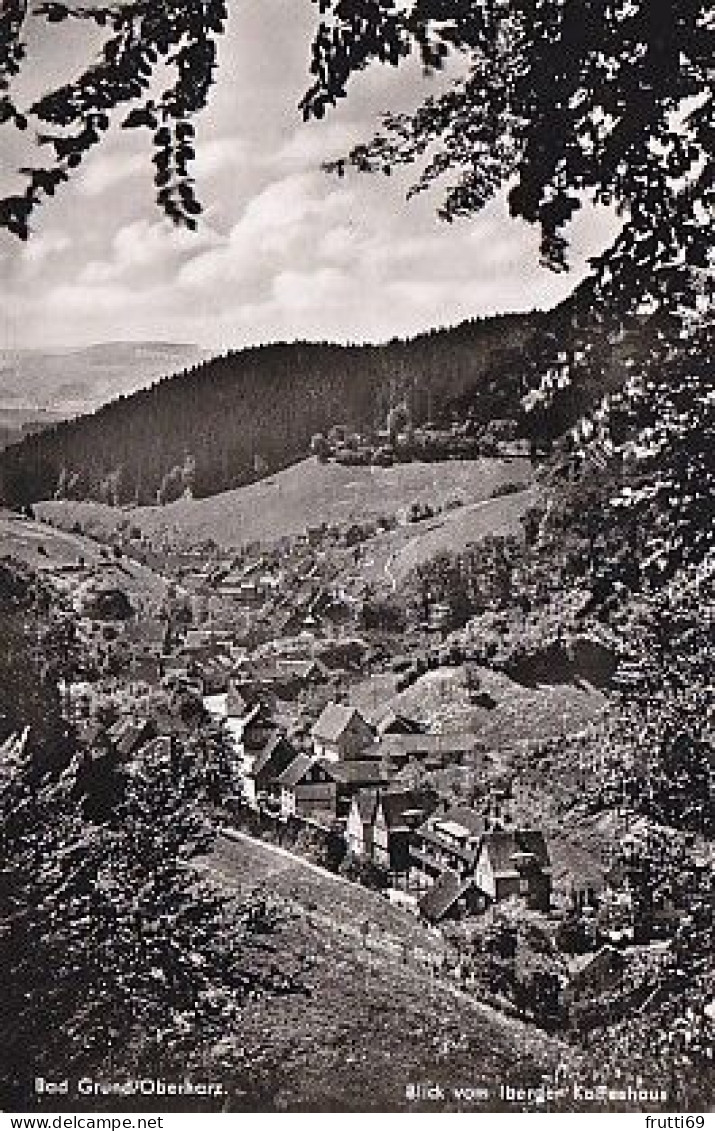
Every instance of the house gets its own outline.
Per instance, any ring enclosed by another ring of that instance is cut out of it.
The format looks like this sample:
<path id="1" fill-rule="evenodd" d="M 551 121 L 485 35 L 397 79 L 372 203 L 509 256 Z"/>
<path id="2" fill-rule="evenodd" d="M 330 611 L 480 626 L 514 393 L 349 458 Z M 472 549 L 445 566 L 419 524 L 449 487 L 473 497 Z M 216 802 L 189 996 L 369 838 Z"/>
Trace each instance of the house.
<path id="1" fill-rule="evenodd" d="M 232 737 L 237 752 L 243 759 L 246 764 L 251 763 L 264 748 L 269 739 L 277 729 L 271 710 L 264 702 L 259 701 L 249 708 L 246 714 L 241 718 L 231 717 L 227 718 L 226 725 Z"/>
<path id="2" fill-rule="evenodd" d="M 167 621 L 154 617 L 147 617 L 128 623 L 122 640 L 130 652 L 129 668 L 133 679 L 151 684 L 159 684 L 164 674 L 164 664 L 163 657 L 168 648 L 169 632 Z"/>
<path id="3" fill-rule="evenodd" d="M 310 755 L 301 752 L 294 760 L 277 778 L 276 783 L 279 792 L 281 815 L 285 817 L 294 816 L 308 817 L 317 820 L 333 820 L 336 814 L 337 796 L 337 785 L 326 764 Z"/>
<path id="4" fill-rule="evenodd" d="M 356 856 L 371 858 L 372 854 L 374 825 L 379 796 L 377 788 L 362 788 L 353 796 L 346 824 L 346 839 L 349 851 Z"/>
<path id="5" fill-rule="evenodd" d="M 387 782 L 387 777 L 383 768 L 379 762 L 373 759 L 355 759 L 339 762 L 328 759 L 320 759 L 326 770 L 335 783 L 336 791 L 336 815 L 339 819 L 348 817 L 353 798 L 361 789 L 385 786 Z"/>
<path id="6" fill-rule="evenodd" d="M 493 829 L 483 835 L 474 869 L 474 877 L 480 889 L 488 898 L 490 902 L 498 902 L 514 895 L 523 898 L 531 909 L 544 911 L 549 909 L 551 893 L 551 864 L 545 840 L 542 833 L 534 830 L 512 829 Z"/>
<path id="7" fill-rule="evenodd" d="M 165 619 L 150 616 L 128 622 L 123 637 L 125 643 L 136 653 L 159 655 L 166 651 L 170 635 L 168 623 Z"/>
<path id="8" fill-rule="evenodd" d="M 605 944 L 597 951 L 575 956 L 568 962 L 570 996 L 575 997 L 585 994 L 590 997 L 612 989 L 620 982 L 626 965 L 626 959 L 622 951 L 609 944 Z"/>
<path id="9" fill-rule="evenodd" d="M 212 632 L 208 629 L 203 628 L 201 629 L 190 629 L 186 632 L 183 643 L 183 653 L 193 656 L 207 655 L 212 652 L 214 645 L 214 640 Z"/>
<path id="10" fill-rule="evenodd" d="M 121 718 L 107 731 L 107 738 L 111 748 L 121 760 L 129 759 L 139 751 L 147 742 L 156 737 L 157 731 L 155 723 L 147 718 L 134 719 L 130 718 Z"/>
<path id="11" fill-rule="evenodd" d="M 159 686 L 164 676 L 164 668 L 161 656 L 138 652 L 132 654 L 129 665 L 130 672 L 132 680 L 154 686 Z"/>
<path id="12" fill-rule="evenodd" d="M 316 755 L 335 762 L 370 757 L 370 751 L 374 744 L 375 731 L 355 707 L 333 702 L 326 706 L 312 729 L 313 748 Z"/>
<path id="13" fill-rule="evenodd" d="M 385 736 L 400 735 L 418 735 L 424 733 L 424 725 L 418 721 L 391 710 L 378 721 L 376 728 L 378 737 L 382 740 Z"/>
<path id="14" fill-rule="evenodd" d="M 258 687 L 269 688 L 278 694 L 292 697 L 304 689 L 324 682 L 328 676 L 328 671 L 320 661 L 312 659 L 287 659 L 277 658 L 263 661 L 252 665 L 250 669 L 250 681 Z"/>
<path id="15" fill-rule="evenodd" d="M 221 654 L 203 663 L 200 668 L 200 679 L 204 696 L 221 694 L 226 693 L 229 686 L 231 673 L 233 666 L 232 662 L 228 656 Z"/>
<path id="16" fill-rule="evenodd" d="M 279 657 L 276 662 L 277 670 L 286 682 L 290 681 L 300 685 L 313 685 L 325 682 L 329 675 L 328 668 L 317 658 L 295 659 L 290 659 Z"/>
<path id="17" fill-rule="evenodd" d="M 432 887 L 440 878 L 445 871 L 452 871 L 461 879 L 465 879 L 473 873 L 486 825 L 485 818 L 474 810 L 464 807 L 454 807 L 446 813 L 435 812 L 412 833 L 409 851 L 409 885 L 421 891 Z"/>
<path id="18" fill-rule="evenodd" d="M 486 899 L 477 886 L 473 876 L 461 877 L 456 871 L 446 870 L 435 883 L 422 897 L 419 902 L 419 910 L 423 917 L 435 925 L 447 919 L 458 920 L 469 915 L 480 913 L 486 906 Z"/>
<path id="19" fill-rule="evenodd" d="M 372 855 L 375 863 L 395 876 L 406 876 L 409 871 L 409 851 L 412 834 L 437 807 L 438 799 L 435 790 L 390 790 L 378 795 L 372 835 L 373 843 Z"/>
<path id="20" fill-rule="evenodd" d="M 296 759 L 297 750 L 281 732 L 275 730 L 266 740 L 262 748 L 251 755 L 249 763 L 244 765 L 243 783 L 245 796 L 248 803 L 254 806 L 268 798 L 278 801 L 280 797 L 280 787 L 277 781 L 291 763 Z"/>
<path id="21" fill-rule="evenodd" d="M 186 661 L 175 658 L 165 660 L 164 667 L 163 685 L 168 686 L 177 685 L 185 683 L 191 679 Z"/>
<path id="22" fill-rule="evenodd" d="M 412 761 L 418 761 L 424 764 L 426 768 L 434 767 L 440 769 L 450 765 L 461 764 L 467 761 L 475 750 L 475 739 L 472 733 L 457 733 L 427 734 L 416 732 L 397 732 L 383 734 L 376 751 L 397 771 Z"/>
<path id="23" fill-rule="evenodd" d="M 230 681 L 227 688 L 225 707 L 225 717 L 228 719 L 244 719 L 250 710 L 250 703 L 234 681 Z"/>
<path id="24" fill-rule="evenodd" d="M 552 870 L 552 887 L 563 906 L 573 906 L 579 910 L 596 907 L 607 884 L 608 864 L 600 854 L 564 835 L 560 834 L 550 839 L 549 848 Z"/>

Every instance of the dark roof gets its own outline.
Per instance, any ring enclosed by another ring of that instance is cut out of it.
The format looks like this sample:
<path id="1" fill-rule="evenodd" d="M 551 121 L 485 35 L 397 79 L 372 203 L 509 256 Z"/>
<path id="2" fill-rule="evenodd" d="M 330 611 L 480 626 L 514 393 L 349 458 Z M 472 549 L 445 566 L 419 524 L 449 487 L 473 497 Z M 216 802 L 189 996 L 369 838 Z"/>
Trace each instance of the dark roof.
<path id="1" fill-rule="evenodd" d="M 290 788 L 294 787 L 301 781 L 305 774 L 312 764 L 313 760 L 309 755 L 300 752 L 283 772 L 277 775 L 275 779 L 277 783 L 283 787 Z"/>
<path id="2" fill-rule="evenodd" d="M 388 828 L 403 826 L 414 828 L 424 820 L 426 816 L 433 812 L 438 802 L 438 797 L 435 791 L 427 789 L 416 790 L 387 791 L 380 796 L 380 803 Z"/>
<path id="3" fill-rule="evenodd" d="M 234 683 L 231 683 L 228 689 L 226 703 L 226 713 L 227 717 L 243 718 L 249 710 L 249 704 L 241 692 Z"/>
<path id="4" fill-rule="evenodd" d="M 333 762 L 322 759 L 321 764 L 330 777 L 342 784 L 349 784 L 354 785 L 362 783 L 367 785 L 384 783 L 386 779 L 384 771 L 379 763 L 374 760 L 355 760 L 340 762 Z"/>
<path id="5" fill-rule="evenodd" d="M 571 983 L 577 985 L 608 973 L 622 971 L 626 964 L 626 960 L 622 952 L 611 945 L 607 944 L 600 947 L 598 951 L 576 956 L 568 962 Z"/>
<path id="6" fill-rule="evenodd" d="M 533 856 L 537 865 L 541 868 L 550 868 L 550 860 L 545 840 L 541 832 L 529 830 L 493 830 L 484 835 L 482 845 L 489 853 L 494 874 L 510 874 L 518 870 L 517 863 L 520 854 L 528 854 Z"/>
<path id="7" fill-rule="evenodd" d="M 312 732 L 313 737 L 325 741 L 335 741 L 341 736 L 356 716 L 367 728 L 369 725 L 355 708 L 349 705 L 336 703 L 330 703 L 324 709 L 313 727 Z"/>
<path id="8" fill-rule="evenodd" d="M 153 726 L 147 718 L 136 719 L 119 719 L 108 731 L 108 738 L 118 754 L 122 756 L 127 756 L 134 752 L 149 736 Z"/>
<path id="9" fill-rule="evenodd" d="M 389 734 L 392 735 L 414 735 L 423 734 L 424 730 L 423 724 L 416 720 L 396 712 L 390 709 L 379 721 L 377 725 L 377 731 L 382 736 Z"/>
<path id="10" fill-rule="evenodd" d="M 245 723 L 242 730 L 242 740 L 245 748 L 254 752 L 260 752 L 265 746 L 277 729 L 269 709 L 261 703 L 255 703 L 250 709 Z"/>
<path id="11" fill-rule="evenodd" d="M 372 824 L 374 820 L 377 808 L 377 803 L 379 794 L 377 789 L 373 788 L 363 788 L 355 795 L 354 802 L 357 806 L 358 814 L 363 824 Z"/>
<path id="12" fill-rule="evenodd" d="M 286 769 L 296 756 L 296 750 L 281 732 L 276 731 L 268 739 L 255 760 L 252 770 L 252 775 L 254 779 L 260 775 L 268 779 L 274 779 Z"/>
<path id="13" fill-rule="evenodd" d="M 462 895 L 474 885 L 474 880 L 470 877 L 462 881 L 454 872 L 446 869 L 420 901 L 419 907 L 424 916 L 434 922 L 438 922 Z"/>

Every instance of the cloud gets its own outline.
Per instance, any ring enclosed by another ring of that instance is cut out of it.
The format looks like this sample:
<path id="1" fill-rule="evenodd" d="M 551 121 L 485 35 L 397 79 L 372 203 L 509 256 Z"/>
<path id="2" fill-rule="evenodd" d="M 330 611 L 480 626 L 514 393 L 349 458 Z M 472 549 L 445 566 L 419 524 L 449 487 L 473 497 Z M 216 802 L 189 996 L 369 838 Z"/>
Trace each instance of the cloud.
<path id="1" fill-rule="evenodd" d="M 418 63 L 398 70 L 376 67 L 354 79 L 347 98 L 324 122 L 303 124 L 296 103 L 308 83 L 309 45 L 316 14 L 310 5 L 297 9 L 293 0 L 245 0 L 232 15 L 221 45 L 217 81 L 207 108 L 197 121 L 195 173 L 197 192 L 206 209 L 196 234 L 174 228 L 155 207 L 150 138 L 145 131 L 114 131 L 88 158 L 76 178 L 38 212 L 37 231 L 24 251 L 12 243 L 1 263 L 3 308 L 10 312 L 11 332 L 27 344 L 72 343 L 118 338 L 191 339 L 218 349 L 280 338 L 384 339 L 487 313 L 552 305 L 564 297 L 582 278 L 585 260 L 612 237 L 612 217 L 589 210 L 574 227 L 572 275 L 555 276 L 538 265 L 538 232 L 510 219 L 502 197 L 473 220 L 446 225 L 435 220 L 435 193 L 404 201 L 411 169 L 387 179 L 350 173 L 343 181 L 320 172 L 320 163 L 345 153 L 355 142 L 372 136 L 383 108 L 399 109 L 416 103 L 426 92 Z M 55 59 L 54 46 L 47 43 L 47 66 Z"/>
<path id="2" fill-rule="evenodd" d="M 104 194 L 120 185 L 120 183 L 136 176 L 146 175 L 148 156 L 146 150 L 142 152 L 128 153 L 124 152 L 104 153 L 99 152 L 91 157 L 83 174 L 76 182 L 76 187 L 80 194 L 91 197 Z"/>
<path id="3" fill-rule="evenodd" d="M 350 292 L 350 280 L 346 273 L 333 267 L 322 267 L 312 271 L 302 271 L 294 270 L 284 271 L 277 275 L 273 283 L 272 291 L 277 304 L 283 311 L 318 312 L 326 303 L 332 305 L 339 304 Z"/>
<path id="4" fill-rule="evenodd" d="M 178 273 L 177 282 L 182 286 L 202 288 L 232 283 L 247 285 L 251 281 L 269 286 L 271 277 L 283 270 L 286 263 L 313 258 L 316 246 L 320 241 L 322 224 L 349 216 L 352 195 L 346 190 L 322 194 L 320 177 L 313 174 L 295 174 L 270 183 L 248 203 L 225 239 L 203 255 L 198 255 L 185 264 Z"/>
<path id="5" fill-rule="evenodd" d="M 155 221 L 139 220 L 120 228 L 113 237 L 109 256 L 104 260 L 90 262 L 79 272 L 78 285 L 99 285 L 122 279 L 134 279 L 139 289 L 144 289 L 157 275 L 167 277 L 174 273 L 182 262 L 190 259 L 216 243 L 219 238 L 205 222 L 197 234 L 175 226 L 163 218 Z"/>

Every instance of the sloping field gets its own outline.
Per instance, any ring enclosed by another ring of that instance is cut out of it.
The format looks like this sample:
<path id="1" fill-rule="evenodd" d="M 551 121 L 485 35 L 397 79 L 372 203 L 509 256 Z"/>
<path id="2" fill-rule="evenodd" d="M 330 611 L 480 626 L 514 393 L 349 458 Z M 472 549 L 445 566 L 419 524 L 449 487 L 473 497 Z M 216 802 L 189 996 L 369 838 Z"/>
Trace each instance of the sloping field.
<path id="1" fill-rule="evenodd" d="M 415 502 L 441 505 L 458 498 L 465 506 L 487 500 L 496 489 L 508 483 L 530 482 L 533 474 L 528 459 L 501 460 L 497 459 L 402 464 L 391 467 L 349 467 L 308 458 L 269 478 L 239 489 L 196 500 L 180 500 L 162 507 L 141 507 L 126 513 L 98 503 L 44 502 L 37 505 L 37 512 L 65 526 L 78 520 L 85 529 L 106 535 L 131 512 L 131 522 L 149 534 L 167 532 L 177 540 L 195 542 L 210 538 L 224 546 L 236 546 L 256 540 L 271 541 L 282 535 L 295 535 L 314 525 L 366 521 L 382 515 L 394 516 Z"/>
<path id="2" fill-rule="evenodd" d="M 395 587 L 416 567 L 445 552 L 460 553 L 469 545 L 480 541 L 488 535 L 505 535 L 519 532 L 520 526 L 519 519 L 540 500 L 539 488 L 535 486 L 506 496 L 475 502 L 439 515 L 435 518 L 401 527 L 371 540 L 366 545 L 359 569 L 362 580 L 378 583 L 385 578 Z"/>
<path id="3" fill-rule="evenodd" d="M 10 512 L 0 512 L 0 557 L 9 556 L 25 563 L 41 574 L 51 575 L 68 593 L 85 581 L 87 571 L 107 586 L 116 586 L 123 589 L 130 595 L 137 595 L 159 599 L 165 595 L 166 583 L 148 568 L 126 557 L 119 559 L 102 559 L 99 545 L 90 538 L 18 516 Z M 83 560 L 85 571 L 78 569 Z"/>
<path id="4" fill-rule="evenodd" d="M 480 687 L 473 693 L 468 689 L 464 666 L 439 668 L 422 676 L 410 688 L 394 694 L 394 679 L 384 676 L 367 680 L 351 690 L 351 699 L 372 718 L 378 718 L 389 708 L 426 722 L 433 729 L 445 732 L 471 732 L 493 751 L 505 751 L 512 747 L 577 732 L 604 710 L 608 702 L 602 693 L 586 684 L 554 683 L 528 687 L 514 681 L 504 674 L 485 668 L 479 669 Z"/>
<path id="5" fill-rule="evenodd" d="M 99 560 L 99 546 L 89 539 L 21 517 L 10 511 L 0 511 L 0 556 L 12 556 L 38 570 L 76 565 L 79 559 L 83 557 L 87 564 L 93 564 Z"/>

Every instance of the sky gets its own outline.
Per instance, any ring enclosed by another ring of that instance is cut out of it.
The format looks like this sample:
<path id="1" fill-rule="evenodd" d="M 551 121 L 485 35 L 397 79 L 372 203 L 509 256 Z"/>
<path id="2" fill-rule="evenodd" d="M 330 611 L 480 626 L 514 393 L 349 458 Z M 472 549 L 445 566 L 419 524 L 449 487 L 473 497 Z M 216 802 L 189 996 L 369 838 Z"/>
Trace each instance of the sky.
<path id="1" fill-rule="evenodd" d="M 25 246 L 0 232 L 0 348 L 77 346 L 99 341 L 152 340 L 195 343 L 215 351 L 275 340 L 379 341 L 494 313 L 551 307 L 566 297 L 584 275 L 587 258 L 609 243 L 616 226 L 610 213 L 584 210 L 572 230 L 571 272 L 560 276 L 539 265 L 537 230 L 510 217 L 503 197 L 496 200 L 477 218 L 447 224 L 436 219 L 436 195 L 405 201 L 409 178 L 366 176 L 354 172 L 339 180 L 321 171 L 320 164 L 372 136 L 383 110 L 410 109 L 435 86 L 414 65 L 398 71 L 377 67 L 358 78 L 342 106 L 319 123 L 304 123 L 296 106 L 308 80 L 309 49 L 316 8 L 307 0 L 243 0 L 233 5 L 210 103 L 197 122 L 197 190 L 205 210 L 196 234 L 172 227 L 154 204 L 149 133 L 114 129 L 88 158 L 72 182 L 35 214 L 33 235 Z M 61 26 L 30 37 L 32 67 L 20 92 L 28 100 L 50 82 L 70 77 L 89 45 Z M 19 155 L 6 150 L 6 170 Z"/>

